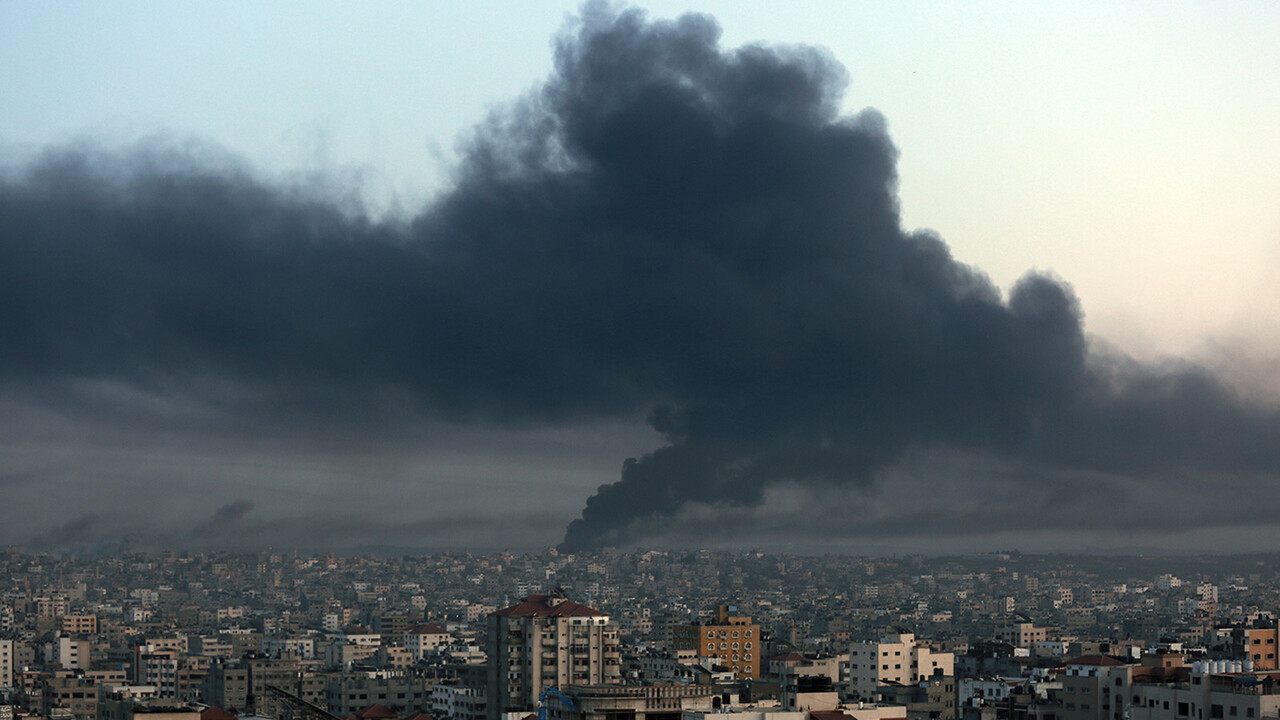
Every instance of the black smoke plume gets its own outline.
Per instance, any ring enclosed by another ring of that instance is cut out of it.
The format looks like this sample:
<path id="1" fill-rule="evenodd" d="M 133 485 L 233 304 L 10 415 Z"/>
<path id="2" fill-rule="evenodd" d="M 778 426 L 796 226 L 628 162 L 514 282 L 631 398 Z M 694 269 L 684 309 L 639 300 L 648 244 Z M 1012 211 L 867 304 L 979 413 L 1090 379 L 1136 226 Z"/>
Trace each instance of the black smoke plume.
<path id="1" fill-rule="evenodd" d="M 624 465 L 620 481 L 601 486 L 564 536 L 566 550 L 640 540 L 693 504 L 751 507 L 779 482 L 866 484 L 913 447 L 994 453 L 1024 466 L 1191 478 L 1237 474 L 1274 479 L 1280 471 L 1280 417 L 1275 408 L 1250 405 L 1195 365 L 1156 368 L 1090 352 L 1071 288 L 1053 277 L 1030 273 L 1004 297 L 982 273 L 956 261 L 937 236 L 902 231 L 896 199 L 895 150 L 877 113 L 839 114 L 845 71 L 818 49 L 754 46 L 722 51 L 715 21 L 702 15 L 651 23 L 639 12 L 590 6 L 556 44 L 556 72 L 539 91 L 474 131 L 453 187 L 409 223 L 375 221 L 255 180 L 247 172 L 160 148 L 118 157 L 80 150 L 55 152 L 0 186 L 0 366 L 6 389 L 42 393 L 52 403 L 77 403 L 77 389 L 109 383 L 192 397 L 241 418 L 337 418 L 364 429 L 401 415 L 533 425 L 647 414 L 667 444 Z"/>

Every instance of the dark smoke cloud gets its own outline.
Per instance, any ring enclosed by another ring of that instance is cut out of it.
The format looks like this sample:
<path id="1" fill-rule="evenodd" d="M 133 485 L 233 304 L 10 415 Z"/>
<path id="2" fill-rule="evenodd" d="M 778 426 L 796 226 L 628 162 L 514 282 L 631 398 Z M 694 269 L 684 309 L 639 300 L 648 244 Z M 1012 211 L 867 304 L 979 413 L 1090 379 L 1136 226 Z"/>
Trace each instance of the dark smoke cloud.
<path id="1" fill-rule="evenodd" d="M 1236 474 L 1273 480 L 1280 471 L 1280 418 L 1274 408 L 1249 405 L 1200 367 L 1148 367 L 1088 350 L 1077 302 L 1067 284 L 1043 274 L 1028 274 L 1004 297 L 981 272 L 957 262 L 937 236 L 902 231 L 896 199 L 895 151 L 879 114 L 839 115 L 845 73 L 825 52 L 804 48 L 719 49 L 717 25 L 705 16 L 649 23 L 641 13 L 587 6 L 579 25 L 558 38 L 555 73 L 541 90 L 474 131 L 453 187 L 411 222 L 376 222 L 330 202 L 264 184 L 242 169 L 161 148 L 119 157 L 78 150 L 52 153 L 0 188 L 0 382 L 63 405 L 90 402 L 76 388 L 120 384 L 156 396 L 195 396 L 241 428 L 328 419 L 367 432 L 418 416 L 527 426 L 647 414 L 666 445 L 624 464 L 621 480 L 601 486 L 564 537 L 566 549 L 639 540 L 694 506 L 752 508 L 780 483 L 867 485 L 914 447 L 949 448 L 998 455 L 1025 467 L 1185 479 Z"/>
<path id="2" fill-rule="evenodd" d="M 79 543 L 90 541 L 92 533 L 101 519 L 97 513 L 85 513 L 47 531 L 29 540 L 28 544 L 34 547 L 42 549 L 61 549 Z"/>
<path id="3" fill-rule="evenodd" d="M 219 537 L 232 530 L 237 523 L 255 507 L 250 500 L 239 498 L 216 509 L 212 517 L 192 529 L 191 533 L 192 537 L 205 539 Z"/>

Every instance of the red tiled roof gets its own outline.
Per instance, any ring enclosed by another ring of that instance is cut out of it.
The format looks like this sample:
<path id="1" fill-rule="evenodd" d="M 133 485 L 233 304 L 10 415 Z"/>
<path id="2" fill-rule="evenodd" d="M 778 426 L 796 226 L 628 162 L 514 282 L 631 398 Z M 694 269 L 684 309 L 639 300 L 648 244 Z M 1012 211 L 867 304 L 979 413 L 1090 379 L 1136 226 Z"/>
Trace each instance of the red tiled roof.
<path id="1" fill-rule="evenodd" d="M 372 720 L 386 718 L 396 718 L 398 714 L 383 705 L 375 703 L 357 712 L 355 716 L 361 720 Z"/>
<path id="2" fill-rule="evenodd" d="M 408 634 L 425 635 L 444 634 L 448 634 L 447 630 L 436 623 L 433 622 L 415 625 L 408 630 Z"/>
<path id="3" fill-rule="evenodd" d="M 435 720 L 432 716 L 428 714 L 420 712 L 418 712 L 410 715 L 402 720 Z"/>
<path id="4" fill-rule="evenodd" d="M 201 711 L 200 716 L 201 720 L 238 720 L 237 716 L 230 713 L 216 706 L 208 706 Z"/>
<path id="5" fill-rule="evenodd" d="M 565 617 L 604 616 L 603 612 L 582 604 L 566 600 L 561 600 L 553 603 L 550 595 L 533 595 L 523 599 L 520 603 L 504 609 L 496 611 L 494 615 L 525 617 L 529 616 L 544 617 Z"/>

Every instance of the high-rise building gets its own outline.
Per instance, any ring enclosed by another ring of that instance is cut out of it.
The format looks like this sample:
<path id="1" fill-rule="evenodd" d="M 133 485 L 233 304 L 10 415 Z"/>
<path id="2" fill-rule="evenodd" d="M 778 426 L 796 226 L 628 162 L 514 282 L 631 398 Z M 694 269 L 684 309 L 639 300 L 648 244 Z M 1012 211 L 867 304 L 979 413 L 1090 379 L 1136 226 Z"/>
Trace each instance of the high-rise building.
<path id="1" fill-rule="evenodd" d="M 487 712 L 490 720 L 495 720 L 509 709 L 532 710 L 545 689 L 572 684 L 607 684 L 621 682 L 620 653 L 618 643 L 618 628 L 605 613 L 585 605 L 567 600 L 560 591 L 551 594 L 527 596 L 516 605 L 493 612 L 488 617 L 488 653 Z"/>
<path id="2" fill-rule="evenodd" d="M 738 679 L 759 679 L 761 666 L 760 626 L 752 622 L 752 617 L 735 615 L 736 607 L 720 604 L 712 617 L 691 625 L 676 625 L 672 627 L 672 642 L 676 650 L 695 650 L 699 658 L 713 658 L 720 664 L 731 669 Z"/>

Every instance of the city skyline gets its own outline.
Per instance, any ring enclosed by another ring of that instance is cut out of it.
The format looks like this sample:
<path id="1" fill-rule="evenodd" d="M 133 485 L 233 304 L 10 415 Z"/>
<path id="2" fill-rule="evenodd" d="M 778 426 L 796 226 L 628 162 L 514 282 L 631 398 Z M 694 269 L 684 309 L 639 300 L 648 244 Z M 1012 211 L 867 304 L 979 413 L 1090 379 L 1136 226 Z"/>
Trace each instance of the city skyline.
<path id="1" fill-rule="evenodd" d="M 1280 109 L 1259 81 L 1269 50 L 1238 39 L 1276 25 L 1273 8 L 1184 5 L 1162 13 L 1084 6 L 1070 13 L 982 9 L 955 22 L 961 42 L 927 48 L 952 12 L 937 4 L 919 25 L 878 4 L 846 17 L 852 43 L 816 29 L 811 18 L 764 31 L 757 9 L 688 17 L 656 3 L 646 13 L 600 5 L 536 11 L 544 38 L 422 80 L 448 118 L 426 126 L 463 139 L 399 130 L 358 103 L 411 85 L 403 65 L 425 59 L 392 25 L 414 11 L 398 5 L 379 19 L 336 9 L 259 15 L 247 6 L 144 16 L 135 7 L 88 12 L 105 28 L 48 65 L 43 95 L 29 78 L 4 80 L 24 102 L 0 116 L 4 342 L 2 543 L 49 547 L 100 545 L 527 548 L 555 544 L 591 499 L 568 544 L 799 548 L 852 553 L 966 548 L 1256 550 L 1280 541 L 1266 509 L 1280 496 L 1274 298 L 1280 218 L 1265 131 Z M 468 15 L 426 5 L 442 24 L 514 37 L 510 24 L 531 11 L 488 5 Z M 65 9 L 6 8 L 37 42 L 67 17 Z M 114 71 L 126 90 L 99 109 L 85 80 Z M 116 48 L 102 66 L 69 77 L 65 64 L 94 49 Z M 1219 105 L 1222 136 L 1204 137 L 1203 114 L 1172 112 Z M 160 52 L 194 32 L 200 52 L 165 63 Z M 17 43 L 10 66 L 32 68 L 41 53 Z M 903 50 L 863 29 L 879 27 L 913 39 Z M 279 58 L 278 75 L 245 68 L 257 56 Z M 336 42 L 326 63 L 306 48 L 320 38 Z M 1133 42 L 1122 53 L 1106 42 L 1119 27 Z M 386 84 L 370 83 L 371 43 Z M 1056 81 L 1048 91 L 1027 80 L 1037 70 Z M 432 51 L 477 58 L 446 42 Z M 1211 228 L 1231 240 L 1193 241 Z"/>

